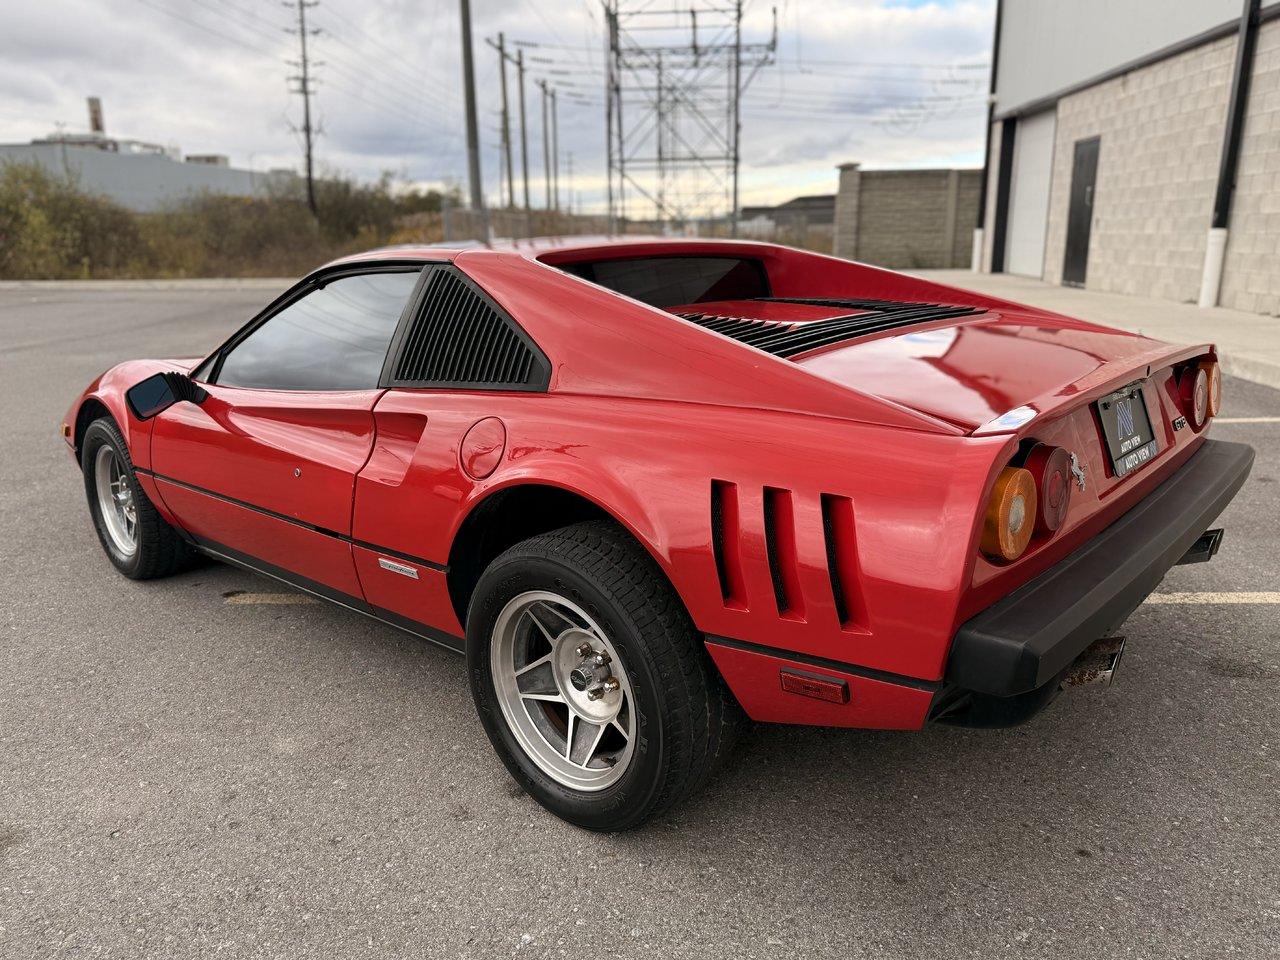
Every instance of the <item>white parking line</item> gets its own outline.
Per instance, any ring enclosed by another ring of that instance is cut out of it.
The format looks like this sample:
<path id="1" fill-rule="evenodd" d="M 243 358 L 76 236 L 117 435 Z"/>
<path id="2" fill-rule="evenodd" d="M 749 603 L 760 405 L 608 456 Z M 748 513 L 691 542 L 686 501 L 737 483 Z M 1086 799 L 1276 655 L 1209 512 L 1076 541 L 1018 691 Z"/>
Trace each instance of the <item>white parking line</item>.
<path id="1" fill-rule="evenodd" d="M 225 597 L 226 604 L 247 605 L 293 605 L 318 604 L 318 600 L 305 594 L 297 593 L 249 593 L 235 593 Z"/>
<path id="2" fill-rule="evenodd" d="M 1167 604 L 1280 604 L 1280 592 L 1175 592 L 1169 593 L 1152 594 L 1147 599 L 1146 603 Z"/>
<path id="3" fill-rule="evenodd" d="M 1266 423 L 1275 423 L 1280 422 L 1280 416 L 1261 416 L 1258 417 L 1215 418 L 1212 423 L 1221 424 L 1243 424 Z"/>

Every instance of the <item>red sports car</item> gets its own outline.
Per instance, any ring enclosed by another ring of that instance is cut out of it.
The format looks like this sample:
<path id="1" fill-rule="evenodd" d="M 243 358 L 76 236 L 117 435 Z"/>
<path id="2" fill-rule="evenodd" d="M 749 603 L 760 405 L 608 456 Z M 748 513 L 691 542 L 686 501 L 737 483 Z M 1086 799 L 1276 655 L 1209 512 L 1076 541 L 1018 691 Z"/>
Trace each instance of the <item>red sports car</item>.
<path id="1" fill-rule="evenodd" d="M 111 563 L 136 580 L 175 574 L 201 553 L 245 566 L 465 654 L 476 708 L 497 753 L 523 787 L 554 814 L 594 830 L 631 828 L 690 794 L 717 768 L 743 720 L 909 730 L 931 721 L 1000 726 L 1027 718 L 1067 683 L 1111 673 L 1122 643 L 1109 635 L 1177 563 L 1212 557 L 1222 533 L 1208 528 L 1249 474 L 1252 449 L 1205 438 L 1222 393 L 1213 346 L 1179 347 L 852 262 L 767 244 L 702 240 L 624 239 L 481 249 L 389 249 L 344 259 L 306 276 L 202 360 L 138 360 L 117 365 L 91 384 L 69 411 L 62 432 L 82 470 L 92 520 Z"/>

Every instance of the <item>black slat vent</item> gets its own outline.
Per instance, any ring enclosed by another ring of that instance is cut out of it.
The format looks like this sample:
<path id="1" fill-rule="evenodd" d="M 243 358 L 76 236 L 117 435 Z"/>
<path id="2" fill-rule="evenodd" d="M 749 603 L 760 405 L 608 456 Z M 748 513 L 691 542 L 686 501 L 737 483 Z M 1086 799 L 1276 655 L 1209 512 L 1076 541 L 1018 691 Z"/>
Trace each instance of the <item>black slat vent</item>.
<path id="1" fill-rule="evenodd" d="M 549 371 L 547 362 L 508 319 L 450 267 L 435 268 L 427 282 L 420 311 L 403 344 L 394 370 L 394 381 L 402 385 L 490 388 L 545 389 Z"/>
<path id="2" fill-rule="evenodd" d="M 702 313 L 679 313 L 680 317 L 780 357 L 790 357 L 823 347 L 892 329 L 935 321 L 976 315 L 984 312 L 981 308 L 927 303 L 897 301 L 806 298 L 756 298 L 768 302 L 792 303 L 839 309 L 846 309 L 859 312 L 810 322 L 796 323 L 711 315 Z"/>

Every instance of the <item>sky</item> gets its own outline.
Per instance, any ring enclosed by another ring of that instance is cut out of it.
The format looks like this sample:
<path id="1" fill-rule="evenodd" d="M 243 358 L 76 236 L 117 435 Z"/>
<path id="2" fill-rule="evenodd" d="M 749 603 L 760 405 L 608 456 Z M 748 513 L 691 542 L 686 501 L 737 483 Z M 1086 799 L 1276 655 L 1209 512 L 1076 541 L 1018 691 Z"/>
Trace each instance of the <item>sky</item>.
<path id="1" fill-rule="evenodd" d="M 108 135 L 174 145 L 186 153 L 226 153 L 235 167 L 300 168 L 302 105 L 288 80 L 298 55 L 296 5 L 272 0 L 7 0 L 6 29 L 0 37 L 0 143 L 22 143 L 57 131 L 87 131 L 86 96 L 101 97 Z M 973 166 L 981 164 L 994 0 L 776 0 L 749 0 L 744 9 L 743 44 L 769 44 L 776 10 L 777 46 L 751 78 L 742 101 L 740 203 L 775 204 L 801 194 L 835 192 L 838 163 L 859 162 L 866 168 Z M 459 0 L 322 0 L 306 10 L 315 69 L 316 156 L 319 167 L 370 180 L 387 171 L 398 181 L 424 185 L 467 183 Z M 541 109 L 537 79 L 557 86 L 562 203 L 572 193 L 578 210 L 601 209 L 605 185 L 604 18 L 599 0 L 471 0 L 483 178 L 489 203 L 500 200 L 501 152 L 498 54 L 485 42 L 503 33 L 510 51 L 524 50 L 533 201 L 542 197 Z M 656 145 L 643 103 L 648 78 L 624 73 L 623 88 L 637 170 Z M 641 14 L 627 21 L 636 44 L 688 47 L 689 30 L 645 30 Z M 701 152 L 724 127 L 713 104 L 703 142 L 693 142 L 699 120 L 688 111 L 674 135 Z M 516 88 L 513 68 L 508 76 L 514 137 Z M 623 0 L 623 9 L 654 8 L 654 0 Z M 657 0 L 658 8 L 687 8 L 690 0 Z M 633 216 L 646 213 L 638 191 L 632 190 Z M 700 36 L 704 48 L 715 33 L 705 19 Z M 679 81 L 692 73 L 668 70 Z"/>

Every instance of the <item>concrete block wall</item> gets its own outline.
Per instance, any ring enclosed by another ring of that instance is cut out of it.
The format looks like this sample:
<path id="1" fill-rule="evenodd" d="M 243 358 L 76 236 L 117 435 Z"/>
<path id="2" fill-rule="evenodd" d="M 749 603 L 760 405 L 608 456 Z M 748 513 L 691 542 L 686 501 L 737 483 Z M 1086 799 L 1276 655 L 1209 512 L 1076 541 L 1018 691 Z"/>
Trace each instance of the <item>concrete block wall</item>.
<path id="1" fill-rule="evenodd" d="M 942 268 L 967 266 L 970 262 L 973 229 L 976 225 L 980 170 L 906 170 L 862 171 L 855 164 L 842 165 L 836 211 L 835 254 L 890 268 Z"/>
<path id="2" fill-rule="evenodd" d="M 1075 142 L 1095 136 L 1101 137 L 1086 282 L 1089 289 L 1191 302 L 1197 300 L 1220 158 L 1236 40 L 1230 36 L 1060 99 L 1057 106 L 1057 127 L 1049 208 L 1044 280 L 1061 283 Z"/>
<path id="3" fill-rule="evenodd" d="M 1240 153 L 1219 302 L 1222 307 L 1280 316 L 1280 20 L 1272 20 L 1260 26 Z"/>

